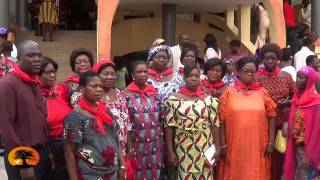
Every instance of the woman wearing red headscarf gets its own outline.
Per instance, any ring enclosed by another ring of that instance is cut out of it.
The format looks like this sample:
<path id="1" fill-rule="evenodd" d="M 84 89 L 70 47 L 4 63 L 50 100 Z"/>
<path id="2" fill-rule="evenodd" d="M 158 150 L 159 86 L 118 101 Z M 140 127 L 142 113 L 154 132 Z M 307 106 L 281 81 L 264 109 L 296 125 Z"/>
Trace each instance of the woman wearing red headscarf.
<path id="1" fill-rule="evenodd" d="M 319 78 L 319 77 L 316 71 L 310 67 L 303 67 L 297 74 L 297 80 L 296 85 L 297 89 L 294 95 L 290 112 L 289 127 L 288 133 L 283 132 L 288 135 L 288 142 L 285 161 L 285 180 L 312 180 L 320 176 L 320 145 L 319 141 L 320 137 L 320 95 L 315 90 L 315 85 Z"/>
<path id="2" fill-rule="evenodd" d="M 110 111 L 113 118 L 117 123 L 120 127 L 119 134 L 119 141 L 120 147 L 124 155 L 126 154 L 127 148 L 127 138 L 129 118 L 128 108 L 127 107 L 126 100 L 123 93 L 119 90 L 115 88 L 116 80 L 117 77 L 116 72 L 116 67 L 114 63 L 109 60 L 101 59 L 100 59 L 98 63 L 93 67 L 93 71 L 97 72 L 102 79 L 103 81 L 103 94 L 102 99 L 106 104 L 107 110 Z"/>

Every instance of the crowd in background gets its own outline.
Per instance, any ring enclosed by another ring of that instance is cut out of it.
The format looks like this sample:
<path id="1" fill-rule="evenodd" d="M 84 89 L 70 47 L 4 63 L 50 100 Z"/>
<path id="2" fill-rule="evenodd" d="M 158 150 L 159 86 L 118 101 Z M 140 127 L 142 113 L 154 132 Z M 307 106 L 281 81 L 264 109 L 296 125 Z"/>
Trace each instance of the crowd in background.
<path id="1" fill-rule="evenodd" d="M 130 180 L 151 179 L 208 179 L 231 180 L 312 180 L 320 177 L 320 113 L 320 83 L 319 79 L 320 63 L 314 52 L 314 44 L 318 36 L 310 31 L 302 36 L 300 45 L 295 44 L 282 49 L 276 44 L 268 42 L 264 32 L 257 41 L 258 49 L 255 54 L 243 50 L 241 42 L 236 39 L 229 41 L 229 52 L 223 54 L 215 37 L 211 32 L 204 37 L 205 49 L 201 49 L 198 41 L 184 33 L 179 35 L 178 44 L 172 47 L 167 46 L 165 39 L 157 39 L 150 47 L 147 59 L 137 59 L 126 65 L 119 58 L 95 60 L 92 52 L 84 48 L 74 49 L 70 55 L 69 62 L 72 73 L 62 82 L 56 82 L 59 65 L 56 61 L 42 53 L 38 43 L 30 40 L 23 42 L 16 48 L 8 30 L 0 28 L 0 50 L 1 54 L 0 65 L 0 124 L 0 131 L 2 143 L 5 149 L 3 153 L 7 175 L 10 180 L 34 178 L 39 179 L 86 179 L 90 180 L 103 179 L 126 179 Z M 28 146 L 33 148 L 40 154 L 40 161 L 36 166 L 24 169 L 19 169 L 11 165 L 8 159 L 10 150 L 20 146 Z M 278 148 L 278 140 L 281 136 L 286 141 L 285 150 Z M 291 32 L 296 32 L 296 28 L 287 24 L 289 37 Z M 259 4 L 259 8 L 263 12 L 263 5 Z M 308 14 L 306 8 L 304 16 Z"/>
<path id="2" fill-rule="evenodd" d="M 229 41 L 230 52 L 223 55 L 213 34 L 207 34 L 204 39 L 206 45 L 203 58 L 197 45 L 186 33 L 179 35 L 179 45 L 170 48 L 163 39 L 157 39 L 150 48 L 148 58 L 134 61 L 126 67 L 118 60 L 100 59 L 96 64 L 92 52 L 83 48 L 72 50 L 70 57 L 70 67 L 73 72 L 64 81 L 57 83 L 56 79 L 59 67 L 56 61 L 43 55 L 38 44 L 30 40 L 21 43 L 18 47 L 17 61 L 12 57 L 13 45 L 7 38 L 7 31 L 1 43 L 1 66 L 0 95 L 3 99 L 0 103 L 1 121 L 0 131 L 4 148 L 5 166 L 9 179 L 25 178 L 29 176 L 39 179 L 190 179 L 237 179 L 254 180 L 283 179 L 290 180 L 311 179 L 319 177 L 320 151 L 318 140 L 320 136 L 318 83 L 320 62 L 316 55 L 300 52 L 307 48 L 310 52 L 314 42 L 312 35 L 305 37 L 302 49 L 293 56 L 289 47 L 282 49 L 276 44 L 266 43 L 255 56 L 241 49 L 241 42 L 237 40 Z M 23 145 L 32 147 L 40 153 L 40 163 L 33 168 L 20 170 L 10 165 L 7 158 L 10 150 Z M 288 140 L 286 153 L 274 150 L 276 137 L 279 133 Z M 213 145 L 212 157 L 208 159 L 205 154 Z M 128 74 L 132 78 L 132 82 L 127 81 Z M 214 159 L 214 164 L 209 162 Z"/>

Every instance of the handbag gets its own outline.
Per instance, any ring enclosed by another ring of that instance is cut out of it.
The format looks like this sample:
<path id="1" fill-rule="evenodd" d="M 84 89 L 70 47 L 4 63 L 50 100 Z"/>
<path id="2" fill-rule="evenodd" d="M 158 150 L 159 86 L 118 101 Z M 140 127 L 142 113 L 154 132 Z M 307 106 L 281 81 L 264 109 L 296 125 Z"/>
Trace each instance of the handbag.
<path id="1" fill-rule="evenodd" d="M 278 130 L 275 141 L 275 149 L 279 152 L 284 154 L 286 150 L 287 143 L 287 139 L 286 138 L 282 136 L 282 134 L 281 130 Z"/>

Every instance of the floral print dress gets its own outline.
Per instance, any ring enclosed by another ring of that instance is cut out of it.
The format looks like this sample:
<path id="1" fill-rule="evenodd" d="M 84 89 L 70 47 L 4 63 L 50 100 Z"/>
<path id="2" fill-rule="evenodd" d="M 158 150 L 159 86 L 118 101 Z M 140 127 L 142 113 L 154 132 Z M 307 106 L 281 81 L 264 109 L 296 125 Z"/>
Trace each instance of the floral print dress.
<path id="1" fill-rule="evenodd" d="M 75 153 L 76 157 L 78 179 L 89 180 L 101 180 L 99 179 L 117 180 L 117 172 L 119 165 L 119 155 L 121 151 L 118 144 L 118 139 L 117 124 L 114 120 L 111 126 L 105 125 L 105 135 L 100 134 L 96 126 L 95 120 L 84 115 L 76 110 L 73 110 L 66 118 L 64 124 L 64 137 L 65 143 L 75 143 L 77 146 Z"/>
<path id="2" fill-rule="evenodd" d="M 174 72 L 173 77 L 170 81 L 166 82 L 163 82 L 157 81 L 153 79 L 148 78 L 148 83 L 150 84 L 158 91 L 161 102 L 164 102 L 172 93 L 176 93 L 179 89 L 179 88 L 183 86 L 184 84 L 183 76 L 180 75 L 176 72 Z"/>
<path id="3" fill-rule="evenodd" d="M 119 141 L 120 147 L 124 155 L 126 153 L 127 143 L 128 124 L 129 122 L 129 114 L 126 100 L 123 94 L 120 90 L 116 89 L 117 97 L 117 101 L 113 102 L 106 102 L 107 109 L 110 111 L 113 118 L 118 124 L 120 129 L 119 132 Z"/>
<path id="4" fill-rule="evenodd" d="M 7 74 L 16 64 L 16 63 L 9 59 L 4 57 L 1 57 L 0 60 L 0 78 Z"/>

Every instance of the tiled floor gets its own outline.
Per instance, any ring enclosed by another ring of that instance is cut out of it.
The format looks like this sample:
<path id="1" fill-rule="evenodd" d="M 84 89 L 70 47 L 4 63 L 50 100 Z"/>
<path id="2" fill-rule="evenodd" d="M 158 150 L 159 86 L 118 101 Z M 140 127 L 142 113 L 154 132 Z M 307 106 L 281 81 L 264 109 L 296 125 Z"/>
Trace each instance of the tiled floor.
<path id="1" fill-rule="evenodd" d="M 0 157 L 0 180 L 7 180 L 8 179 L 7 176 L 5 169 L 3 157 Z"/>

